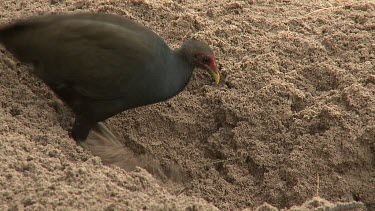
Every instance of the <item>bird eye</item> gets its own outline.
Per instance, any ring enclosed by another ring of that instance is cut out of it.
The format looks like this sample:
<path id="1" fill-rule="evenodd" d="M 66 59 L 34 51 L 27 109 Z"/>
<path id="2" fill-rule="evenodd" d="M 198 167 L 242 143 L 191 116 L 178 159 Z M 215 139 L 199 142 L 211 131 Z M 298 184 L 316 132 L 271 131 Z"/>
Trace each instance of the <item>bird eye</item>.
<path id="1" fill-rule="evenodd" d="M 204 62 L 202 63 L 208 63 L 212 60 L 208 57 L 203 57 L 202 61 Z"/>

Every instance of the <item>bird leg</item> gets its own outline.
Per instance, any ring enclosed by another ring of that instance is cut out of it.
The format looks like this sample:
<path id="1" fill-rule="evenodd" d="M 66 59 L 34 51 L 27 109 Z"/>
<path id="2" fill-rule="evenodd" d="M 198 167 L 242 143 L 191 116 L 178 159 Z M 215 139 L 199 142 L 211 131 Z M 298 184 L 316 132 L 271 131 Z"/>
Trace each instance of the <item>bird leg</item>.
<path id="1" fill-rule="evenodd" d="M 71 134 L 73 138 L 77 143 L 84 142 L 87 138 L 89 133 L 92 128 L 96 123 L 91 121 L 89 121 L 86 119 L 81 117 L 77 117 L 75 120 L 72 130 Z"/>

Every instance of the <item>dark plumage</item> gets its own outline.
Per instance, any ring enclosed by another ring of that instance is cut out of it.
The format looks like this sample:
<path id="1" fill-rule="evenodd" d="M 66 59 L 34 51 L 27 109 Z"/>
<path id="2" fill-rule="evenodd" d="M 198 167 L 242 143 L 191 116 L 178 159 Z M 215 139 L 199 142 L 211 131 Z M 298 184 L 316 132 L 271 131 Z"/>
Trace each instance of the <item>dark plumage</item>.
<path id="1" fill-rule="evenodd" d="M 35 73 L 65 102 L 70 106 L 76 115 L 76 119 L 72 131 L 73 138 L 77 141 L 84 141 L 92 127 L 97 123 L 125 110 L 166 100 L 181 92 L 190 80 L 193 69 L 199 67 L 208 70 L 218 84 L 219 74 L 212 51 L 205 43 L 192 39 L 185 42 L 179 49 L 171 50 L 159 36 L 144 26 L 123 17 L 107 14 L 75 14 L 71 15 L 53 15 L 38 17 L 22 20 L 0 28 L 0 42 L 22 62 L 34 64 Z"/>

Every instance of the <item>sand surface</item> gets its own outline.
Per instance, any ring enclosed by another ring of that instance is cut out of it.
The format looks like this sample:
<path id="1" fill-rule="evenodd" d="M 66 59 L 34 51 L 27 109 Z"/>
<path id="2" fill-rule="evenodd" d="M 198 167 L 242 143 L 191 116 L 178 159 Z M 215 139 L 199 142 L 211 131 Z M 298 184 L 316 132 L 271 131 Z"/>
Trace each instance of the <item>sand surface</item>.
<path id="1" fill-rule="evenodd" d="M 142 167 L 147 169 L 154 164 L 157 171 L 171 172 L 177 182 L 160 181 L 141 168 L 128 172 L 114 165 L 103 165 L 101 159 L 76 144 L 68 135 L 73 119 L 69 109 L 57 102 L 53 93 L 39 80 L 30 73 L 31 67 L 19 63 L 4 49 L 0 47 L 0 209 L 49 210 L 53 209 L 80 210 L 84 209 L 115 210 L 126 208 L 156 210 L 233 210 L 246 209 L 272 210 L 291 207 L 303 204 L 304 207 L 335 206 L 340 210 L 365 210 L 359 201 L 364 203 L 368 210 L 375 210 L 375 4 L 371 1 L 308 1 L 286 0 L 211 1 L 133 0 L 82 1 L 64 0 L 1 0 L 0 5 L 0 25 L 21 18 L 40 14 L 82 12 L 87 11 L 113 13 L 126 16 L 147 26 L 159 34 L 171 47 L 176 48 L 187 38 L 194 37 L 205 41 L 211 46 L 221 67 L 222 82 L 216 86 L 206 71 L 196 70 L 187 88 L 170 101 L 123 112 L 105 122 L 119 136 L 126 152 L 146 162 Z M 328 201 L 353 203 L 329 205 Z M 318 195 L 327 200 L 309 200 Z M 127 166 L 117 158 L 118 165 Z"/>

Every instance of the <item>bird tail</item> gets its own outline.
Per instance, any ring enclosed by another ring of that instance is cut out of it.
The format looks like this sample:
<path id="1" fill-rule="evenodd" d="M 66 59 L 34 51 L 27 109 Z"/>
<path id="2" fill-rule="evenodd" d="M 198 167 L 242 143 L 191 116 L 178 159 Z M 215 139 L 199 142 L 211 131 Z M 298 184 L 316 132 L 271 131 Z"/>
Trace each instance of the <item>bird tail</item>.
<path id="1" fill-rule="evenodd" d="M 110 129 L 103 123 L 99 122 L 91 131 L 86 141 L 79 143 L 83 148 L 89 151 L 94 155 L 100 157 L 104 165 L 115 165 L 126 170 L 127 171 L 131 171 L 135 170 L 137 166 L 145 169 L 157 178 L 164 180 L 168 177 L 164 173 L 162 168 L 159 162 L 152 157 L 147 155 L 138 155 L 134 153 L 132 149 L 124 145 L 117 136 L 112 133 Z"/>
<path id="2" fill-rule="evenodd" d="M 5 38 L 11 36 L 13 32 L 17 30 L 17 27 L 14 25 L 7 25 L 5 26 L 0 26 L 0 43 L 3 43 Z"/>
<path id="3" fill-rule="evenodd" d="M 32 28 L 34 26 L 26 22 L 22 21 L 19 22 L 2 26 L 0 26 L 0 43 L 2 43 L 6 42 L 6 40 L 10 39 L 20 33 L 28 30 Z"/>
<path id="4" fill-rule="evenodd" d="M 5 30 L 2 26 L 0 29 L 0 43 L 4 42 L 3 41 L 4 33 L 5 33 L 4 30 Z"/>

